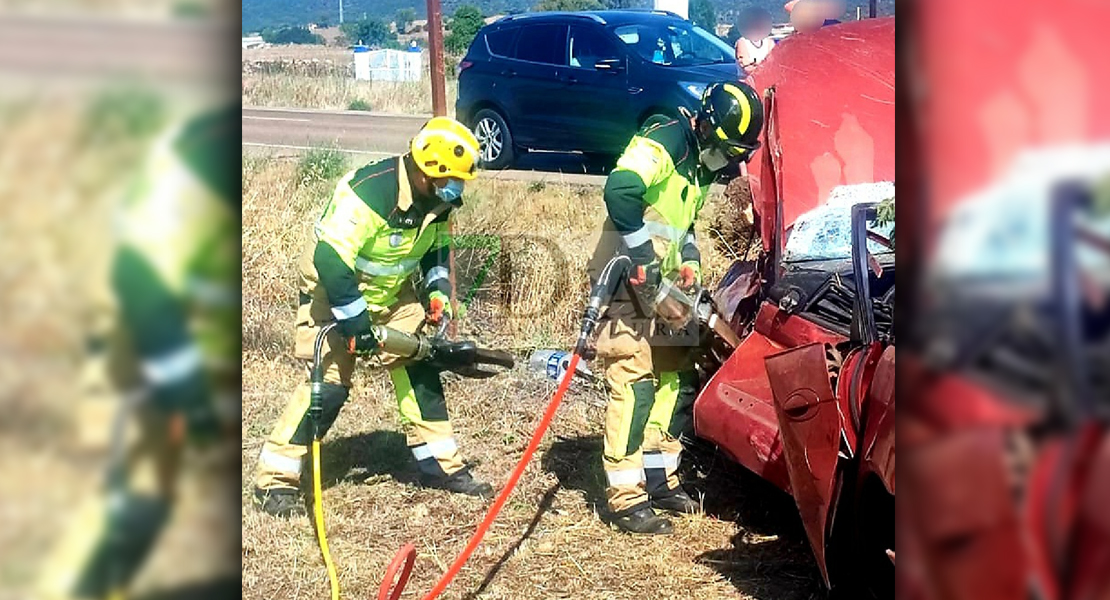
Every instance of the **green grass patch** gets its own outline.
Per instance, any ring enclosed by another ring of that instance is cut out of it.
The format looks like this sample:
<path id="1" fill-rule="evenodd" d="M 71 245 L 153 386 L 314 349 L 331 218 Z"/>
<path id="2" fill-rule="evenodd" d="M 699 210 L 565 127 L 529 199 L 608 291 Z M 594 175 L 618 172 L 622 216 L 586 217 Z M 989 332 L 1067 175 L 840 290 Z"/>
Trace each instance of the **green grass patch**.
<path id="1" fill-rule="evenodd" d="M 370 103 L 360 98 L 354 98 L 348 105 L 348 110 L 367 111 L 372 111 L 373 109 Z"/>
<path id="2" fill-rule="evenodd" d="M 320 183 L 328 183 L 342 176 L 347 171 L 347 157 L 341 150 L 334 148 L 318 148 L 310 150 L 304 154 L 298 165 L 298 180 L 302 186 L 308 186 Z"/>

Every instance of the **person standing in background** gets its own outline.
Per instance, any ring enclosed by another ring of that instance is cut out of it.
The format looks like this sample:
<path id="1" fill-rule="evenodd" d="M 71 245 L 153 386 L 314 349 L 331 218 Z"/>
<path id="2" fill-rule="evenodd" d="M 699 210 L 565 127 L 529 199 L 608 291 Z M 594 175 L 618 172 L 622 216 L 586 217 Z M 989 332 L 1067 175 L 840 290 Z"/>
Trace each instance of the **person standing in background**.
<path id="1" fill-rule="evenodd" d="M 801 33 L 817 30 L 824 27 L 841 23 L 839 17 L 843 15 L 845 8 L 843 0 L 792 0 L 784 5 L 784 9 L 790 16 L 790 21 L 797 32 Z"/>
<path id="2" fill-rule="evenodd" d="M 737 62 L 741 69 L 747 70 L 759 64 L 770 54 L 775 42 L 770 36 L 772 25 L 772 18 L 769 12 L 761 8 L 752 7 L 743 11 L 737 25 L 740 29 L 741 35 L 737 40 L 735 46 L 735 54 Z"/>

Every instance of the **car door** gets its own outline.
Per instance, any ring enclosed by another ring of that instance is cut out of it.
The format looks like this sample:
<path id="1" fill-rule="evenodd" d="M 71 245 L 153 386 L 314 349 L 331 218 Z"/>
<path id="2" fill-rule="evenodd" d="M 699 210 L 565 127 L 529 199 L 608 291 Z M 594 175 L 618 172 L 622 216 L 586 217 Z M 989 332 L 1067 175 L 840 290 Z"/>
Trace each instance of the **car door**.
<path id="1" fill-rule="evenodd" d="M 809 542 L 827 586 L 829 581 L 825 552 L 830 525 L 829 518 L 833 508 L 840 477 L 837 469 L 841 442 L 842 419 L 837 398 L 832 389 L 826 361 L 824 344 L 812 343 L 786 350 L 766 357 L 764 361 L 774 401 L 792 495 L 797 505 Z"/>
<path id="2" fill-rule="evenodd" d="M 597 152 L 617 152 L 625 146 L 638 125 L 632 112 L 631 93 L 628 88 L 628 58 L 625 51 L 600 27 L 592 24 L 574 24 L 569 27 L 568 45 L 568 65 L 560 75 L 564 100 L 563 105 L 568 127 L 576 141 L 576 147 L 568 149 Z M 597 61 L 604 61 L 599 69 Z"/>
<path id="3" fill-rule="evenodd" d="M 557 148 L 569 142 L 565 123 L 561 122 L 564 109 L 561 103 L 564 99 L 563 84 L 559 81 L 560 71 L 566 66 L 566 49 L 567 25 L 559 23 L 537 23 L 525 25 L 519 35 L 514 60 L 506 62 L 501 75 L 507 79 L 513 91 L 516 109 L 510 119 L 513 123 L 513 134 L 518 144 L 535 148 Z"/>
<path id="4" fill-rule="evenodd" d="M 521 27 L 508 26 L 495 29 L 483 35 L 484 49 L 488 55 L 487 61 L 476 60 L 473 65 L 459 75 L 460 100 L 467 91 L 465 105 L 469 109 L 466 116 L 472 120 L 477 111 L 472 107 L 491 101 L 505 113 L 503 115 L 511 127 L 516 124 L 510 116 L 517 113 L 514 80 L 503 75 L 515 61 L 515 50 Z M 467 125 L 474 125 L 468 121 Z"/>

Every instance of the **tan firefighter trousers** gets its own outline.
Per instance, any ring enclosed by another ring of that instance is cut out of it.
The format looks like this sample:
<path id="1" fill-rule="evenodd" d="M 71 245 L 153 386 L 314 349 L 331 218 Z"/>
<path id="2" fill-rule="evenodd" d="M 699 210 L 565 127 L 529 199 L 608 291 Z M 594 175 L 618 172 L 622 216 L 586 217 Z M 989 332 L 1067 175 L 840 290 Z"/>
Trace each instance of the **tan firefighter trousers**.
<path id="1" fill-rule="evenodd" d="M 453 433 L 438 371 L 423 363 L 415 363 L 394 355 L 381 354 L 374 356 L 375 363 L 389 370 L 407 443 L 423 476 L 440 477 L 455 473 L 464 467 Z M 255 474 L 255 486 L 262 490 L 299 487 L 303 464 L 311 438 L 311 424 L 307 413 L 310 401 L 310 387 L 307 379 L 294 390 L 283 412 L 262 449 Z M 333 328 L 326 337 L 322 350 L 325 387 L 320 436 L 324 435 L 337 416 L 349 393 L 356 359 L 347 352 L 341 333 Z M 314 342 L 321 328 L 334 320 L 323 286 L 317 285 L 311 295 L 303 295 L 296 319 L 295 356 L 305 361 L 306 376 L 311 368 Z M 415 333 L 424 322 L 425 311 L 407 284 L 397 302 L 386 310 L 371 315 L 374 323 L 409 333 Z"/>
<path id="2" fill-rule="evenodd" d="M 679 438 L 684 434 L 692 435 L 692 411 L 698 383 L 692 357 L 697 341 L 696 337 L 658 334 L 656 319 L 634 300 L 626 285 L 622 283 L 611 300 L 598 327 L 597 356 L 602 362 L 609 391 L 605 420 L 603 466 L 606 473 L 608 507 L 615 517 L 649 506 L 650 498 L 662 498 L 680 491 L 677 473 L 682 446 Z M 606 219 L 587 267 L 592 282 L 596 280 L 605 265 L 624 245 L 611 222 Z M 654 239 L 658 256 L 666 244 Z"/>

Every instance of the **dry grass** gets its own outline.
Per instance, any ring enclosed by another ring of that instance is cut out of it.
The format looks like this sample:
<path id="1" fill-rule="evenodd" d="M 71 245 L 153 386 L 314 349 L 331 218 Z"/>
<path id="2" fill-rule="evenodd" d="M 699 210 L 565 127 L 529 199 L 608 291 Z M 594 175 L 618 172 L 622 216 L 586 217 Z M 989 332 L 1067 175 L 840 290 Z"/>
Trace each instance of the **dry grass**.
<path id="1" fill-rule="evenodd" d="M 242 59 L 244 63 L 252 61 L 312 60 L 325 61 L 330 61 L 337 64 L 351 64 L 353 60 L 353 53 L 349 48 L 320 45 L 293 44 L 284 44 L 280 45 L 270 45 L 259 48 L 242 49 Z"/>
<path id="2" fill-rule="evenodd" d="M 675 536 L 655 540 L 618 534 L 598 515 L 604 508 L 600 434 L 602 390 L 586 385 L 574 386 L 529 470 L 480 548 L 443 597 L 504 599 L 749 598 L 784 600 L 820 597 L 816 572 L 789 499 L 752 477 L 739 475 L 708 458 L 690 476 L 705 499 L 706 514 L 679 519 Z M 250 477 L 261 443 L 304 371 L 290 356 L 295 298 L 295 260 L 330 191 L 326 184 L 299 185 L 296 162 L 256 157 L 244 159 L 243 598 L 317 598 L 326 595 L 327 583 L 311 525 L 306 517 L 279 521 L 256 512 L 249 507 Z M 374 597 L 385 565 L 404 542 L 415 541 L 419 556 L 407 597 L 416 598 L 430 587 L 462 548 L 488 503 L 411 486 L 415 472 L 400 434 L 388 379 L 381 372 L 359 371 L 351 399 L 324 444 L 325 509 L 332 550 L 338 564 L 345 597 Z M 480 288 L 463 325 L 463 333 L 486 344 L 513 348 L 522 359 L 536 346 L 568 347 L 585 293 L 582 269 L 603 214 L 598 188 L 480 180 L 469 186 L 464 208 L 456 217 L 458 235 L 487 235 L 501 241 L 506 271 L 497 266 Z M 518 368 L 484 382 L 444 377 L 459 445 L 479 476 L 501 486 L 522 451 L 554 387 Z M 459 251 L 460 290 L 473 282 L 487 253 Z M 702 243 L 709 277 L 719 277 L 728 263 L 705 234 Z"/>
<path id="3" fill-rule="evenodd" d="M 359 109 L 402 114 L 431 114 L 431 83 L 427 75 L 419 82 L 360 81 L 353 79 L 353 60 L 349 50 L 324 46 L 290 45 L 244 50 L 242 66 L 242 102 L 244 106 L 326 109 L 347 109 L 359 104 L 370 107 Z M 454 115 L 454 101 L 457 96 L 457 80 L 449 76 L 446 83 L 446 94 L 449 114 Z M 449 62 L 448 69 L 454 68 Z"/>
<path id="4" fill-rule="evenodd" d="M 286 73 L 280 74 L 253 73 L 243 75 L 243 87 L 242 102 L 244 106 L 325 109 L 348 109 L 355 100 L 367 103 L 372 111 L 405 114 L 432 114 L 430 81 L 426 78 L 420 82 L 385 82 L 357 81 L 349 77 L 338 75 L 319 77 Z M 457 96 L 457 81 L 447 81 L 446 96 L 448 100 L 449 114 L 454 115 L 454 100 Z"/>

